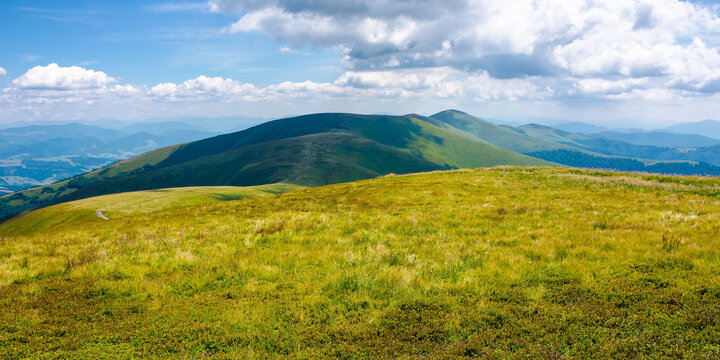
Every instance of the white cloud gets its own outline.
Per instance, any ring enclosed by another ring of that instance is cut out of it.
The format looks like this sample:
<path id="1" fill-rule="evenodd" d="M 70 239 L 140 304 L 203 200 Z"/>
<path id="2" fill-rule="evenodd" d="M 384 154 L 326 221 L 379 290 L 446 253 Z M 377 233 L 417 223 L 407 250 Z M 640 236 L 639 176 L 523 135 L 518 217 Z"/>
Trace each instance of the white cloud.
<path id="1" fill-rule="evenodd" d="M 706 31 L 717 31 L 720 22 L 713 10 L 678 0 L 608 0 L 604 1 L 526 0 L 495 1 L 491 0 L 469 1 L 444 1 L 422 0 L 395 2 L 381 0 L 336 2 L 311 0 L 250 1 L 246 0 L 210 0 L 211 10 L 230 13 L 245 12 L 228 30 L 232 32 L 256 31 L 292 43 L 347 47 L 350 59 L 358 65 L 379 67 L 392 57 L 414 63 L 464 66 L 490 55 L 536 55 L 548 50 L 556 55 L 541 59 L 567 68 L 590 58 L 590 54 L 582 52 L 593 44 L 613 49 L 635 49 L 635 53 L 611 52 L 610 57 L 621 63 L 634 59 L 647 62 L 649 54 L 642 54 L 642 49 L 649 50 L 660 44 L 675 44 L 678 37 Z M 596 66 L 612 68 L 612 59 L 609 64 L 601 63 Z M 605 70 L 592 67 L 588 70 Z M 583 57 L 570 59 L 572 55 Z"/>
<path id="2" fill-rule="evenodd" d="M 686 95 L 720 92 L 720 53 L 704 39 L 716 38 L 720 28 L 720 19 L 715 8 L 679 0 L 510 0 L 506 1 L 484 0 L 410 0 L 401 2 L 381 0 L 354 0 L 339 2 L 328 0 L 209 0 L 211 11 L 238 14 L 240 19 L 226 27 L 229 32 L 259 32 L 297 47 L 308 45 L 337 49 L 344 56 L 343 63 L 348 71 L 383 71 L 393 69 L 434 68 L 452 68 L 472 76 L 483 73 L 497 79 L 530 79 L 537 88 L 555 87 L 565 89 L 555 94 L 586 96 L 651 88 L 682 89 Z"/>
<path id="3" fill-rule="evenodd" d="M 249 95 L 255 90 L 255 86 L 251 84 L 238 82 L 231 79 L 226 79 L 218 77 L 212 77 L 200 76 L 200 77 L 186 81 L 180 84 L 168 83 L 164 83 L 153 86 L 149 91 L 149 95 L 165 100 L 176 101 L 186 100 L 193 101 L 201 101 L 213 98 L 224 98 L 229 101 L 237 98 Z"/>
<path id="4" fill-rule="evenodd" d="M 652 88 L 650 89 L 634 89 L 624 92 L 616 94 L 609 94 L 605 96 L 609 99 L 620 100 L 626 101 L 633 100 L 641 100 L 666 103 L 675 103 L 681 100 L 685 94 L 681 91 L 659 88 Z"/>
<path id="5" fill-rule="evenodd" d="M 609 80 L 594 78 L 590 78 L 588 79 L 580 79 L 575 85 L 575 87 L 585 94 L 598 94 L 621 93 L 631 89 L 644 86 L 650 82 L 650 78 L 637 78 L 613 80 Z"/>
<path id="6" fill-rule="evenodd" d="M 262 87 L 228 78 L 202 76 L 179 83 L 166 82 L 150 86 L 119 83 L 118 79 L 99 71 L 75 67 L 61 67 L 55 64 L 33 68 L 14 80 L 0 94 L 0 116 L 42 118 L 73 112 L 68 118 L 75 118 L 89 111 L 145 111 L 145 117 L 173 104 L 175 110 L 187 107 L 199 106 L 206 110 L 218 106 L 259 106 L 269 111 L 310 103 L 327 102 L 358 104 L 370 101 L 424 102 L 433 103 L 463 99 L 478 102 L 501 100 L 540 99 L 548 96 L 547 89 L 542 89 L 525 79 L 494 79 L 484 72 L 469 76 L 463 72 L 450 67 L 365 71 L 347 71 L 331 82 L 282 82 Z M 106 114 L 102 116 L 118 116 L 111 114 Z"/>
<path id="7" fill-rule="evenodd" d="M 0 96 L 0 116 L 15 117 L 21 116 L 33 118 L 37 117 L 50 118 L 57 116 L 73 116 L 62 111 L 68 107 L 101 107 L 122 104 L 135 104 L 145 101 L 146 87 L 127 84 L 112 84 L 118 81 L 101 71 L 91 70 L 76 66 L 62 67 L 53 63 L 46 66 L 37 66 L 30 69 L 23 75 L 13 80 L 8 87 L 4 88 Z"/>
<path id="8" fill-rule="evenodd" d="M 535 85 L 528 79 L 494 79 L 485 72 L 468 75 L 461 71 L 447 67 L 435 68 L 407 69 L 376 71 L 349 71 L 341 75 L 334 84 L 343 88 L 350 87 L 371 94 L 379 94 L 384 97 L 393 96 L 401 98 L 414 97 L 428 99 L 458 98 L 469 97 L 475 101 L 508 100 L 515 100 L 523 98 L 534 99 L 544 98 L 548 96 L 548 91 Z"/>
<path id="9" fill-rule="evenodd" d="M 7 73 L 5 69 L 1 67 L 0 68 L 0 76 L 6 75 Z"/>
<path id="10" fill-rule="evenodd" d="M 64 67 L 60 67 L 57 63 L 52 63 L 46 66 L 37 66 L 32 68 L 11 83 L 16 87 L 22 89 L 49 90 L 71 90 L 94 89 L 102 88 L 111 83 L 117 80 L 100 71 L 90 70 L 78 66 Z"/>
<path id="11" fill-rule="evenodd" d="M 441 86 L 455 73 L 451 69 L 445 68 L 437 68 L 433 69 L 417 69 L 401 71 L 378 71 L 358 72 L 354 71 L 346 72 L 335 83 L 344 86 L 350 86 L 356 88 L 398 88 L 408 90 L 424 90 Z"/>
<path id="12" fill-rule="evenodd" d="M 514 101 L 523 99 L 532 100 L 542 100 L 552 97 L 555 91 L 551 88 L 547 86 L 543 87 L 537 85 L 530 79 L 499 79 L 491 77 L 486 71 L 480 74 L 470 76 L 463 82 L 463 89 L 477 101 L 505 100 L 506 99 Z"/>

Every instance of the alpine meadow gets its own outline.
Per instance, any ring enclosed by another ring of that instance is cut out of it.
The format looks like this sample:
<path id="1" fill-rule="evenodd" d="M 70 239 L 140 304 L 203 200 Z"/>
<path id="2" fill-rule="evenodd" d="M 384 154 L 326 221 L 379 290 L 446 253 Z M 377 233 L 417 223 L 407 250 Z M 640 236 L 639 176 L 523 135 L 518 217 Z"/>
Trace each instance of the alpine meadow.
<path id="1" fill-rule="evenodd" d="M 0 166 L 0 359 L 313 359 L 720 359 L 720 6 L 705 0 L 452 0 L 192 0 L 94 1 L 9 0 L 0 2 Z"/>
<path id="2" fill-rule="evenodd" d="M 448 171 L 396 176 L 294 191 L 279 195 L 123 215 L 108 221 L 90 215 L 43 227 L 56 216 L 73 212 L 73 203 L 58 205 L 13 219 L 0 226 L 2 260 L 2 358 L 161 358 L 165 357 L 272 358 L 479 358 L 714 358 L 720 355 L 719 208 L 720 182 L 708 179 L 636 175 L 563 169 L 502 167 L 489 169 Z"/>

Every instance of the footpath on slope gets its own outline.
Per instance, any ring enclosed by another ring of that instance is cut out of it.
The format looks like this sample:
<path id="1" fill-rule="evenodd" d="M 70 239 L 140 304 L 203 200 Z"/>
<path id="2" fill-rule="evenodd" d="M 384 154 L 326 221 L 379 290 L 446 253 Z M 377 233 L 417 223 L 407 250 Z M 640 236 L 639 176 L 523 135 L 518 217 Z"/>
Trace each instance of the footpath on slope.
<path id="1" fill-rule="evenodd" d="M 109 218 L 108 218 L 103 214 L 101 210 L 96 210 L 95 214 L 97 217 L 105 220 L 109 220 Z"/>

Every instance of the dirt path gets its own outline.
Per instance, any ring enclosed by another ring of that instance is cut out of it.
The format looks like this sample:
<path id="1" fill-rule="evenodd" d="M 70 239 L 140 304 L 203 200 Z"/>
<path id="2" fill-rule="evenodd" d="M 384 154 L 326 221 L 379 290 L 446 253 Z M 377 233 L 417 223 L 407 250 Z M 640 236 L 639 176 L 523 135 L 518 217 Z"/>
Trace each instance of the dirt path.
<path id="1" fill-rule="evenodd" d="M 95 213 L 97 217 L 105 220 L 109 220 L 109 218 L 108 218 L 103 214 L 101 210 L 96 210 L 96 212 Z"/>

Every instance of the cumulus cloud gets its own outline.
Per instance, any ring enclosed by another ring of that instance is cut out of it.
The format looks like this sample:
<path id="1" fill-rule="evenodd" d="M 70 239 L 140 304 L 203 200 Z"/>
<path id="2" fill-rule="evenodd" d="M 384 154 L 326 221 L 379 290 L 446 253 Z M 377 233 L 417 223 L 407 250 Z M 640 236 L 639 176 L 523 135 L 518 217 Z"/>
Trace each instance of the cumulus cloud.
<path id="1" fill-rule="evenodd" d="M 15 87 L 21 89 L 50 90 L 71 90 L 94 89 L 104 88 L 107 85 L 116 81 L 116 79 L 109 76 L 101 71 L 89 70 L 78 66 L 62 67 L 55 63 L 52 63 L 46 66 L 37 66 L 32 68 L 12 82 Z"/>
<path id="2" fill-rule="evenodd" d="M 194 79 L 188 80 L 180 84 L 170 83 L 163 83 L 153 86 L 149 91 L 149 95 L 167 100 L 175 101 L 184 100 L 200 101 L 215 97 L 223 97 L 229 100 L 239 97 L 243 97 L 251 94 L 255 88 L 254 84 L 243 83 L 230 79 L 226 79 L 218 77 L 211 77 L 201 76 Z"/>
<path id="3" fill-rule="evenodd" d="M 276 0 L 271 1 L 233 0 L 210 0 L 211 10 L 223 12 L 244 12 L 240 19 L 227 29 L 232 32 L 251 31 L 262 32 L 272 37 L 295 43 L 345 47 L 350 60 L 370 66 L 383 66 L 391 56 L 404 60 L 408 65 L 433 63 L 470 67 L 478 60 L 490 55 L 531 55 L 541 53 L 552 56 L 543 59 L 561 67 L 582 63 L 566 57 L 573 55 L 582 56 L 586 61 L 590 54 L 582 54 L 589 44 L 611 47 L 636 47 L 648 49 L 660 44 L 675 44 L 677 38 L 692 33 L 718 29 L 720 22 L 712 10 L 677 0 L 641 0 L 575 1 L 549 0 L 527 1 L 520 0 L 502 1 L 442 1 L 424 0 L 393 2 L 383 0 L 359 1 Z M 611 55 L 622 63 L 625 53 L 618 52 Z"/>
<path id="4" fill-rule="evenodd" d="M 533 84 L 532 79 L 501 79 L 493 78 L 485 71 L 473 74 L 469 76 L 463 72 L 449 67 L 408 69 L 376 71 L 349 71 L 340 76 L 334 84 L 340 87 L 350 87 L 378 95 L 404 98 L 415 97 L 430 99 L 457 98 L 468 97 L 475 101 L 531 99 L 541 99 L 550 96 L 548 90 Z"/>
<path id="5" fill-rule="evenodd" d="M 11 82 L 0 94 L 0 115 L 9 116 L 17 116 L 22 113 L 36 115 L 54 112 L 60 106 L 71 104 L 83 106 L 100 106 L 144 101 L 146 91 L 145 87 L 128 84 L 117 84 L 118 79 L 109 76 L 103 72 L 75 66 L 65 68 L 53 63 L 46 66 L 37 66 L 30 69 L 25 73 Z"/>
<path id="6" fill-rule="evenodd" d="M 80 114 L 92 109 L 124 109 L 121 111 L 139 111 L 146 108 L 150 112 L 173 107 L 199 106 L 203 108 L 226 105 L 256 104 L 267 109 L 324 101 L 355 104 L 367 101 L 423 101 L 430 103 L 462 99 L 477 102 L 500 100 L 541 99 L 551 95 L 547 89 L 538 87 L 528 79 L 494 79 L 485 72 L 479 72 L 469 76 L 463 72 L 450 67 L 444 67 L 363 71 L 347 71 L 331 82 L 319 82 L 311 81 L 291 82 L 287 81 L 260 87 L 253 84 L 228 78 L 201 76 L 178 83 L 168 82 L 152 86 L 125 84 L 101 71 L 76 67 L 62 67 L 55 64 L 33 68 L 11 82 L 0 94 L 0 116 L 16 116 L 20 114 L 45 117 L 72 109 Z"/>
<path id="7" fill-rule="evenodd" d="M 408 69 L 373 71 L 349 71 L 342 74 L 333 82 L 283 82 L 262 87 L 225 78 L 203 76 L 180 83 L 162 83 L 149 88 L 147 95 L 158 101 L 183 102 L 204 102 L 208 101 L 225 102 L 284 102 L 300 99 L 336 99 L 340 98 L 371 99 L 443 99 L 468 97 L 474 101 L 530 99 L 541 99 L 550 95 L 547 89 L 542 89 L 525 79 L 494 79 L 485 72 L 468 76 L 462 72 L 448 67 L 441 68 Z"/>
<path id="8" fill-rule="evenodd" d="M 310 45 L 337 49 L 344 57 L 343 63 L 348 71 L 377 71 L 420 68 L 451 68 L 470 74 L 486 74 L 495 79 L 521 79 L 539 77 L 539 82 L 552 82 L 567 89 L 566 94 L 599 94 L 608 91 L 642 89 L 652 85 L 664 89 L 704 93 L 720 91 L 720 55 L 703 37 L 713 38 L 720 29 L 720 20 L 714 8 L 679 0 L 608 0 L 604 1 L 526 0 L 495 1 L 491 0 L 411 0 L 407 1 L 365 0 L 334 1 L 328 0 L 209 0 L 210 11 L 236 14 L 240 18 L 226 28 L 230 32 L 258 32 L 298 47 Z M 610 87 L 589 79 L 621 81 Z M 621 79 L 644 79 L 650 77 L 659 79 L 625 81 Z"/>
<path id="9" fill-rule="evenodd" d="M 649 78 L 609 80 L 593 78 L 588 79 L 580 79 L 575 85 L 576 88 L 582 92 L 588 94 L 613 94 L 622 93 L 631 89 L 645 86 L 650 82 Z"/>
<path id="10" fill-rule="evenodd" d="M 7 73 L 5 69 L 1 67 L 0 68 L 0 76 L 6 75 Z"/>

